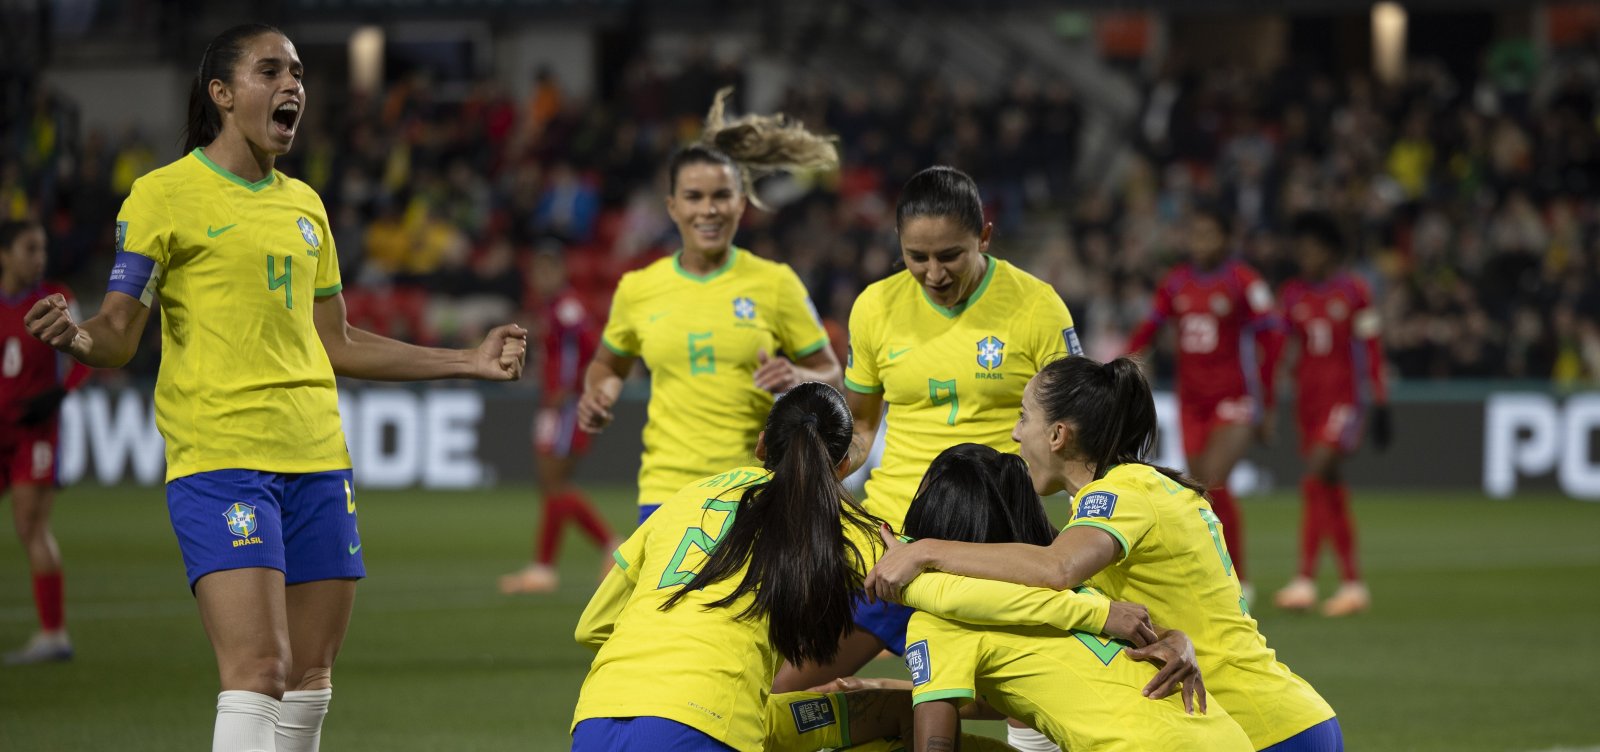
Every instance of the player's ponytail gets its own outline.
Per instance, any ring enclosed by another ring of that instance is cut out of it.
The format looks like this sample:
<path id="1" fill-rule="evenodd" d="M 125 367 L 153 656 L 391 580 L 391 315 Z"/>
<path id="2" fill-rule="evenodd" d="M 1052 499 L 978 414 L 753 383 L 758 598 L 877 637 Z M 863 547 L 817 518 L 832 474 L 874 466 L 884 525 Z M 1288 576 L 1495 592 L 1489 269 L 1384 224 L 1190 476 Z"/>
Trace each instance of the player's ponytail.
<path id="1" fill-rule="evenodd" d="M 669 193 L 674 192 L 681 168 L 689 164 L 701 163 L 727 166 L 738 174 L 742 191 L 756 207 L 766 209 L 754 190 L 755 181 L 764 176 L 780 172 L 802 170 L 829 170 L 837 168 L 839 161 L 835 138 L 812 133 L 799 123 L 790 122 L 784 114 L 763 115 L 747 114 L 731 121 L 725 116 L 725 101 L 734 89 L 726 87 L 717 92 L 707 116 L 699 142 L 682 148 L 673 154 L 668 167 Z"/>
<path id="2" fill-rule="evenodd" d="M 944 217 L 955 221 L 974 236 L 982 236 L 984 224 L 982 202 L 975 181 L 964 172 L 949 166 L 935 166 L 924 169 L 912 176 L 902 188 L 896 203 L 896 227 L 901 230 L 907 220 L 916 217 Z"/>
<path id="3" fill-rule="evenodd" d="M 940 453 L 930 465 L 907 513 L 903 532 L 910 537 L 982 543 L 1021 542 L 1047 546 L 1054 540 L 1054 531 L 1020 457 L 1001 453 L 985 445 L 967 443 L 953 446 Z"/>
<path id="4" fill-rule="evenodd" d="M 276 27 L 260 23 L 249 23 L 235 26 L 225 30 L 210 42 L 203 53 L 190 89 L 187 118 L 182 137 L 184 154 L 209 144 L 222 132 L 222 115 L 209 94 L 209 85 L 212 80 L 232 81 L 234 69 L 242 56 L 245 43 L 256 36 L 266 33 L 283 34 Z"/>
<path id="5" fill-rule="evenodd" d="M 699 572 L 661 607 L 668 610 L 689 593 L 746 571 L 735 591 L 707 607 L 727 607 L 748 594 L 754 599 L 736 619 L 766 618 L 772 646 L 791 663 L 828 663 L 835 657 L 840 639 L 852 629 L 852 606 L 868 565 L 876 556 L 866 556 L 851 539 L 876 544 L 878 520 L 865 512 L 841 485 L 835 470 L 848 451 L 854 426 L 851 414 L 840 392 L 825 384 L 809 382 L 794 388 L 776 402 L 765 424 L 766 467 L 773 473 L 767 482 L 746 490 L 730 525 Z"/>
<path id="6" fill-rule="evenodd" d="M 1136 362 L 1126 356 L 1104 364 L 1082 356 L 1070 356 L 1048 363 L 1036 376 L 1035 389 L 1047 423 L 1064 422 L 1073 426 L 1076 438 L 1076 453 L 1090 462 L 1097 480 L 1114 467 L 1126 463 L 1148 463 L 1146 459 L 1154 448 L 1157 435 L 1157 418 L 1151 390 Z M 1206 495 L 1204 485 L 1176 470 L 1153 465 L 1155 469 L 1197 494 Z"/>

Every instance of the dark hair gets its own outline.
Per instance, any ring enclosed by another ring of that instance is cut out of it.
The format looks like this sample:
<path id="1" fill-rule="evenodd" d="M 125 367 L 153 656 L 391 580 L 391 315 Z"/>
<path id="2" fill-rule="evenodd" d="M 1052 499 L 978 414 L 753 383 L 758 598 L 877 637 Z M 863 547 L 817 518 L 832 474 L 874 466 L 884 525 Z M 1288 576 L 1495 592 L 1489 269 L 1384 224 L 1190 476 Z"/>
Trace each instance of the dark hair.
<path id="1" fill-rule="evenodd" d="M 1018 455 L 1001 453 L 985 445 L 965 443 L 953 446 L 940 453 L 930 465 L 906 515 L 903 532 L 910 537 L 985 543 L 1021 542 L 1048 546 L 1055 538 L 1055 531 L 1035 490 L 1023 460 Z"/>
<path id="2" fill-rule="evenodd" d="M 1157 417 L 1151 390 L 1136 362 L 1126 356 L 1104 364 L 1082 356 L 1070 356 L 1048 363 L 1036 376 L 1036 395 L 1047 422 L 1069 422 L 1075 429 L 1077 449 L 1090 460 L 1097 480 L 1118 464 L 1143 463 L 1153 448 L 1157 437 Z M 1181 485 L 1205 497 L 1204 485 L 1176 470 L 1153 465 L 1155 469 Z"/>
<path id="3" fill-rule="evenodd" d="M 8 220 L 0 223 L 0 250 L 9 249 L 23 233 L 36 228 L 43 229 L 43 224 L 36 220 L 28 219 Z"/>
<path id="4" fill-rule="evenodd" d="M 1306 237 L 1315 241 L 1336 258 L 1342 256 L 1344 247 L 1343 235 L 1336 220 L 1328 213 L 1311 211 L 1299 214 L 1293 218 L 1291 225 L 1291 235 L 1296 238 Z"/>
<path id="5" fill-rule="evenodd" d="M 679 172 L 685 165 L 698 163 L 727 166 L 738 176 L 741 190 L 757 208 L 766 208 L 754 191 L 754 181 L 765 175 L 788 170 L 833 169 L 838 166 L 837 139 L 812 133 L 801 124 L 789 122 L 785 114 L 762 115 L 748 114 L 730 121 L 725 117 L 725 101 L 734 89 L 726 87 L 717 92 L 707 116 L 699 142 L 680 148 L 671 155 L 668 168 L 669 194 L 675 192 Z"/>
<path id="6" fill-rule="evenodd" d="M 211 40 L 202 55 L 190 92 L 187 118 L 183 133 L 183 152 L 187 154 L 196 148 L 208 145 L 220 134 L 222 127 L 221 115 L 209 93 L 209 83 L 213 80 L 231 81 L 234 69 L 243 53 L 245 43 L 259 35 L 268 33 L 283 34 L 276 27 L 259 23 L 246 23 L 229 28 Z"/>
<path id="7" fill-rule="evenodd" d="M 875 556 L 864 556 L 844 527 L 856 527 L 856 538 L 874 545 L 882 521 L 868 514 L 846 491 L 834 473 L 852 441 L 853 420 L 842 394 L 824 383 L 804 382 L 775 402 L 765 424 L 766 467 L 773 473 L 766 482 L 745 489 L 730 526 L 716 542 L 702 569 L 660 608 L 669 609 L 689 593 L 746 571 L 735 591 L 706 607 L 725 608 L 749 593 L 755 598 L 736 619 L 767 618 L 769 639 L 778 652 L 792 663 L 828 663 L 835 657 L 840 640 L 852 630 L 852 606 L 866 570 Z"/>
<path id="8" fill-rule="evenodd" d="M 902 188 L 896 204 L 896 227 L 901 229 L 907 219 L 922 216 L 948 217 L 955 220 L 973 234 L 981 236 L 984 225 L 983 207 L 976 183 L 966 173 L 949 166 L 935 166 L 924 169 L 912 176 Z"/>

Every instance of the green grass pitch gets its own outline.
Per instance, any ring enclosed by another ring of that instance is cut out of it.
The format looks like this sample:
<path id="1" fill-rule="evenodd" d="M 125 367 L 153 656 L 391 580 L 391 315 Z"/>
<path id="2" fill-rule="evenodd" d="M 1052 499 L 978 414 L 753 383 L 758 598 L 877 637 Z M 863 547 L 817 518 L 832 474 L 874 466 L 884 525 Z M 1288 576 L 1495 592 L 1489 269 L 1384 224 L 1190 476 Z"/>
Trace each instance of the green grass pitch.
<path id="1" fill-rule="evenodd" d="M 1543 750 L 1600 745 L 1600 693 L 1592 676 L 1600 661 L 1600 506 L 1545 496 L 1497 502 L 1472 497 L 1356 492 L 1362 554 L 1377 606 L 1372 613 L 1340 621 L 1254 609 L 1279 656 L 1320 690 L 1338 710 L 1351 750 Z M 594 584 L 598 555 L 569 532 L 561 562 L 564 579 L 560 593 L 542 597 L 502 597 L 494 579 L 524 561 L 538 512 L 530 489 L 477 492 L 366 492 L 358 500 L 369 578 L 360 587 L 353 623 L 334 675 L 337 691 L 324 733 L 325 750 L 565 750 L 571 709 L 591 656 L 571 641 L 571 629 Z M 62 492 L 54 523 L 67 563 L 68 622 L 79 656 L 68 665 L 0 668 L 0 750 L 195 750 L 209 745 L 216 687 L 213 661 L 190 596 L 160 490 L 82 486 Z M 1251 567 L 1262 601 L 1292 573 L 1298 506 L 1288 494 L 1246 500 Z M 23 556 L 10 530 L 0 531 L 0 647 L 11 649 L 25 640 L 35 626 Z M 633 510 L 625 488 L 596 492 L 609 520 L 628 531 Z M 868 670 L 878 675 L 904 675 L 895 663 L 880 660 Z"/>

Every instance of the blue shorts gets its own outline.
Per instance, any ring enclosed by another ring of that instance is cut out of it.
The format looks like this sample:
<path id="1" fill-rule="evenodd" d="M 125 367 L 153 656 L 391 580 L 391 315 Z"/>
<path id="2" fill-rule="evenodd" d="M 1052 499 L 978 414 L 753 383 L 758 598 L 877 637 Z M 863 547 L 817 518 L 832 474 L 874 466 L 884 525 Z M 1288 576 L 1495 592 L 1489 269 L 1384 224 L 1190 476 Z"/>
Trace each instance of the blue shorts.
<path id="1" fill-rule="evenodd" d="M 167 483 L 169 514 L 180 545 L 191 589 L 200 578 L 213 572 L 250 567 L 266 567 L 284 572 L 286 585 L 328 579 L 360 578 L 365 576 L 350 469 L 304 474 L 285 474 L 248 470 L 219 470 L 182 477 Z"/>
<path id="2" fill-rule="evenodd" d="M 641 504 L 638 509 L 638 517 L 637 524 L 642 525 L 656 510 L 660 508 L 661 504 Z"/>
<path id="3" fill-rule="evenodd" d="M 853 621 L 857 628 L 867 631 L 877 637 L 889 651 L 898 656 L 904 656 L 907 625 L 915 609 L 885 601 L 869 602 L 864 595 L 858 595 L 853 612 Z"/>
<path id="4" fill-rule="evenodd" d="M 1282 742 L 1273 745 L 1260 752 L 1343 752 L 1344 748 L 1340 724 L 1335 717 L 1311 727 Z"/>
<path id="5" fill-rule="evenodd" d="M 728 752 L 735 749 L 692 727 L 664 718 L 644 716 L 624 718 L 590 718 L 579 722 L 573 730 L 572 752 L 627 752 L 633 750 L 660 752 Z"/>

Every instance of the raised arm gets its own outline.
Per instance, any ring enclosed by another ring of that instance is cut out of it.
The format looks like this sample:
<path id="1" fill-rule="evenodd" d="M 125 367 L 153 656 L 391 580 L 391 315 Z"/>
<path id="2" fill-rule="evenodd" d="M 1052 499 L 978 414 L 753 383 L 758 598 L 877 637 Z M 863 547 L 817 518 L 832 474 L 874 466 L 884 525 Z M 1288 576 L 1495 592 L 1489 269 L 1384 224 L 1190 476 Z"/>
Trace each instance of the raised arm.
<path id="1" fill-rule="evenodd" d="M 1047 547 L 1019 543 L 985 544 L 924 539 L 907 544 L 892 543 L 864 582 L 866 589 L 876 597 L 888 600 L 898 599 L 902 590 L 921 572 L 929 570 L 1058 590 L 1074 588 L 1122 557 L 1120 543 L 1101 527 L 1069 526 Z"/>
<path id="2" fill-rule="evenodd" d="M 902 592 L 899 599 L 906 606 L 946 619 L 977 625 L 1043 625 L 1066 631 L 1080 631 L 1123 639 L 1137 646 L 1147 645 L 1157 639 L 1146 608 L 1139 604 L 1109 600 L 1098 593 L 1031 587 L 1001 581 L 966 577 L 939 572 L 926 572 L 915 578 Z"/>
<path id="3" fill-rule="evenodd" d="M 845 393 L 853 418 L 853 431 L 852 440 L 848 455 L 850 472 L 854 472 L 863 466 L 873 447 L 882 416 L 883 402 L 882 392 L 864 393 L 848 388 Z"/>
<path id="4" fill-rule="evenodd" d="M 633 367 L 636 357 L 618 354 L 608 347 L 601 347 L 585 371 L 584 388 L 578 404 L 579 427 L 589 433 L 600 433 L 614 418 L 611 410 L 619 396 L 625 379 Z"/>
<path id="5" fill-rule="evenodd" d="M 99 313 L 79 324 L 74 321 L 65 297 L 59 294 L 51 295 L 37 302 L 24 317 L 24 323 L 31 335 L 86 365 L 97 368 L 120 368 L 133 358 L 149 315 L 149 308 L 137 298 L 121 292 L 106 292 Z"/>
<path id="6" fill-rule="evenodd" d="M 456 378 L 508 381 L 521 378 L 526 352 L 526 331 L 513 323 L 492 329 L 478 349 L 460 350 L 422 347 L 387 338 L 348 325 L 342 293 L 317 298 L 313 311 L 316 329 L 336 374 L 361 379 L 387 381 L 411 381 Z"/>
<path id="7" fill-rule="evenodd" d="M 801 383 L 814 381 L 828 384 L 837 389 L 842 387 L 842 371 L 836 356 L 830 347 L 826 345 L 794 362 L 784 357 L 771 358 L 765 351 L 758 352 L 758 367 L 752 376 L 756 387 L 774 393 L 784 392 Z"/>

